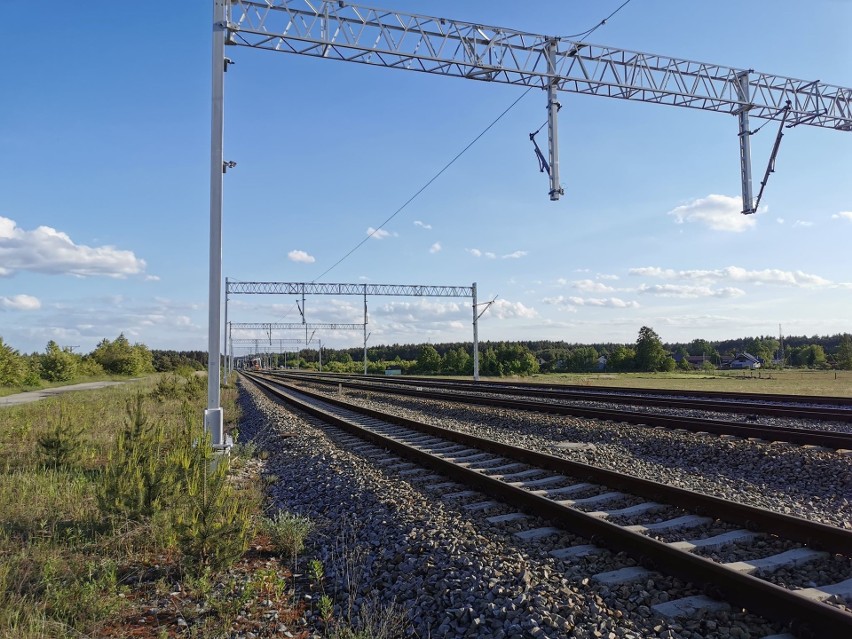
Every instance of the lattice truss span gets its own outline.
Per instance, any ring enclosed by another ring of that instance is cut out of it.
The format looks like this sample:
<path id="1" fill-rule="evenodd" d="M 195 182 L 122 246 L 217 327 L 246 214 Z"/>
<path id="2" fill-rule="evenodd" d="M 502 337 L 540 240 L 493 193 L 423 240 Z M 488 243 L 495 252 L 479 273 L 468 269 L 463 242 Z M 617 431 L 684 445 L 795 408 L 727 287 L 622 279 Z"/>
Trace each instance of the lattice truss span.
<path id="1" fill-rule="evenodd" d="M 362 330 L 364 324 L 348 323 L 273 323 L 231 322 L 229 325 L 233 331 L 244 330 L 263 330 L 268 332 L 275 330 L 305 330 L 306 326 L 309 330 Z"/>
<path id="2" fill-rule="evenodd" d="M 305 295 L 347 295 L 390 296 L 441 297 L 471 297 L 475 294 L 473 287 L 463 286 L 405 285 L 379 284 L 325 283 L 271 282 L 243 282 L 228 280 L 226 294 L 262 294 Z"/>
<path id="3" fill-rule="evenodd" d="M 634 51 L 455 20 L 364 7 L 336 1 L 300 0 L 232 0 L 227 28 L 230 44 L 450 76 L 544 88 L 555 80 L 558 90 L 737 114 L 745 108 L 753 118 L 780 119 L 782 109 L 790 102 L 788 122 L 852 131 L 852 89 L 824 83 Z M 548 69 L 547 48 L 556 43 L 554 71 Z M 748 74 L 748 96 L 741 93 L 739 78 L 744 73 Z"/>
<path id="4" fill-rule="evenodd" d="M 504 28 L 354 5 L 334 0 L 231 0 L 224 28 L 229 44 L 427 73 L 546 89 L 548 112 L 548 154 L 546 159 L 531 135 L 542 170 L 549 175 L 551 200 L 558 200 L 564 192 L 559 179 L 557 92 L 563 91 L 727 113 L 738 116 L 739 128 L 743 213 L 754 213 L 759 206 L 752 193 L 749 117 L 780 121 L 788 127 L 805 125 L 852 131 L 852 89 L 810 80 L 801 80 L 767 73 L 628 50 Z M 761 188 L 761 195 L 774 165 L 782 133 L 780 129 Z"/>

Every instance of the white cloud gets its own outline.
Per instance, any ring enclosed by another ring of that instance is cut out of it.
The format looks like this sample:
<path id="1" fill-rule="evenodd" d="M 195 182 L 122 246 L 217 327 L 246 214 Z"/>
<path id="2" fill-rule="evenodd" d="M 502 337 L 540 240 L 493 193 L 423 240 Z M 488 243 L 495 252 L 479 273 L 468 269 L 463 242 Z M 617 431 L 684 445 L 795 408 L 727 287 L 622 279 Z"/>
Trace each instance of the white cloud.
<path id="1" fill-rule="evenodd" d="M 381 316 L 387 316 L 402 321 L 412 322 L 430 320 L 440 320 L 461 317 L 470 310 L 455 302 L 446 302 L 424 299 L 413 301 L 400 301 L 390 302 L 377 307 L 374 313 Z"/>
<path id="2" fill-rule="evenodd" d="M 716 289 L 706 286 L 678 285 L 671 284 L 658 284 L 654 285 L 643 285 L 638 289 L 638 293 L 657 295 L 665 297 L 696 298 L 714 297 L 721 298 L 725 298 L 738 297 L 746 294 L 742 289 L 732 287 L 725 287 Z"/>
<path id="3" fill-rule="evenodd" d="M 783 225 L 785 222 L 786 221 L 782 218 L 776 218 L 776 222 L 779 224 Z"/>
<path id="4" fill-rule="evenodd" d="M 304 251 L 300 250 L 291 250 L 288 254 L 288 259 L 294 262 L 307 263 L 315 263 L 315 258 L 311 255 Z"/>
<path id="5" fill-rule="evenodd" d="M 566 299 L 568 303 L 575 306 L 591 306 L 598 307 L 621 308 L 637 308 L 641 305 L 634 301 L 625 301 L 619 298 L 612 297 L 608 298 L 582 298 L 573 296 Z"/>
<path id="6" fill-rule="evenodd" d="M 704 198 L 697 198 L 668 212 L 676 218 L 676 223 L 697 222 L 705 225 L 713 230 L 733 232 L 742 232 L 756 225 L 755 215 L 745 215 L 741 213 L 741 200 L 736 197 L 712 194 Z"/>
<path id="7" fill-rule="evenodd" d="M 0 296 L 0 309 L 5 310 L 13 310 L 28 311 L 37 310 L 42 307 L 40 300 L 36 297 L 24 294 L 20 294 L 9 297 Z"/>
<path id="8" fill-rule="evenodd" d="M 136 257 L 132 251 L 120 250 L 108 245 L 96 247 L 75 244 L 68 235 L 48 226 L 41 226 L 29 232 L 17 226 L 14 220 L 0 216 L 0 276 L 10 276 L 19 271 L 28 271 L 50 274 L 68 274 L 82 277 L 99 276 L 121 278 L 143 272 L 146 266 L 145 261 Z"/>
<path id="9" fill-rule="evenodd" d="M 493 259 L 497 256 L 492 252 L 484 252 L 479 249 L 475 248 L 464 249 L 475 257 L 479 258 L 480 257 L 485 257 L 489 259 Z"/>
<path id="10" fill-rule="evenodd" d="M 678 272 L 672 269 L 663 269 L 659 267 L 638 267 L 636 268 L 630 268 L 628 272 L 631 275 L 654 277 L 670 279 L 678 276 Z"/>
<path id="11" fill-rule="evenodd" d="M 597 279 L 604 280 L 619 280 L 620 278 L 619 276 L 614 274 L 610 274 L 598 273 L 596 276 Z"/>
<path id="12" fill-rule="evenodd" d="M 432 226 L 419 220 L 416 220 L 412 223 L 416 226 L 422 228 L 426 230 L 431 230 Z"/>
<path id="13" fill-rule="evenodd" d="M 800 287 L 811 287 L 830 286 L 832 282 L 820 276 L 799 271 L 785 271 L 778 269 L 748 270 L 741 267 L 731 266 L 720 269 L 704 270 L 682 270 L 664 269 L 657 267 L 642 267 L 629 269 L 629 274 L 666 279 L 692 280 L 702 282 L 711 282 L 725 280 L 736 282 L 745 282 L 757 285 L 773 284 Z"/>
<path id="14" fill-rule="evenodd" d="M 145 281 L 160 281 L 161 277 L 154 275 L 146 275 L 145 277 Z"/>
<path id="15" fill-rule="evenodd" d="M 501 256 L 502 259 L 518 259 L 527 255 L 528 253 L 527 251 L 519 250 L 514 251 L 514 252 L 507 254 Z"/>
<path id="16" fill-rule="evenodd" d="M 538 313 L 534 308 L 525 306 L 522 302 L 511 302 L 507 300 L 497 299 L 489 308 L 487 312 L 483 317 L 488 315 L 492 315 L 499 319 L 523 318 L 529 319 L 538 317 Z"/>
<path id="17" fill-rule="evenodd" d="M 852 211 L 842 211 L 832 215 L 832 219 L 844 219 L 852 222 Z"/>
<path id="18" fill-rule="evenodd" d="M 793 223 L 792 227 L 794 228 L 801 227 L 810 227 L 814 225 L 814 223 L 810 221 L 798 220 L 797 220 Z"/>
<path id="19" fill-rule="evenodd" d="M 392 233 L 386 230 L 382 229 L 376 229 L 372 227 L 367 227 L 366 234 L 373 239 L 380 240 L 393 236 L 397 236 L 397 233 Z"/>
<path id="20" fill-rule="evenodd" d="M 430 247 L 429 252 L 433 254 L 440 252 L 442 249 L 440 242 L 436 242 Z"/>
<path id="21" fill-rule="evenodd" d="M 598 293 L 605 292 L 612 292 L 616 290 L 612 287 L 607 285 L 590 279 L 585 279 L 572 282 L 570 287 L 585 292 L 594 292 Z"/>

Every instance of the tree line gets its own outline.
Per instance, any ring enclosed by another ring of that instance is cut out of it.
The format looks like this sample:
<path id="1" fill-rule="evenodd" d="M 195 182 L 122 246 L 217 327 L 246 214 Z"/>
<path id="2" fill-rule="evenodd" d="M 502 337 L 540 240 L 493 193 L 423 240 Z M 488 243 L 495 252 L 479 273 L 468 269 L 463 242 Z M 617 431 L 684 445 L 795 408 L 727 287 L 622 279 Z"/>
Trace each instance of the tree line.
<path id="1" fill-rule="evenodd" d="M 71 382 L 81 379 L 111 375 L 136 376 L 154 372 L 152 353 L 147 346 L 139 343 L 131 344 L 124 335 L 120 334 L 115 340 L 104 339 L 88 354 L 74 353 L 72 347 L 62 347 L 52 340 L 48 342 L 43 353 L 22 354 L 0 339 L 0 386 L 13 387 L 38 387 L 44 382 Z"/>
<path id="2" fill-rule="evenodd" d="M 748 353 L 760 359 L 765 367 L 790 367 L 852 370 L 852 335 L 847 333 L 821 337 L 786 337 L 783 346 L 777 338 L 764 336 L 715 341 L 696 339 L 686 343 L 665 343 L 651 327 L 643 326 L 639 331 L 635 342 L 628 344 L 611 343 L 575 344 L 562 341 L 480 342 L 480 374 L 487 376 L 527 375 L 535 373 L 590 372 L 601 370 L 613 372 L 691 370 L 696 368 L 686 357 L 701 357 L 707 370 L 719 368 L 724 360 L 742 353 Z M 449 374 L 468 375 L 473 373 L 472 343 L 461 343 L 382 345 L 368 348 L 368 372 L 382 373 L 386 368 L 399 368 L 402 374 Z M 363 349 L 323 349 L 323 369 L 335 372 L 358 372 L 363 370 Z M 289 366 L 316 367 L 316 351 L 306 350 L 289 356 Z"/>
<path id="3" fill-rule="evenodd" d="M 717 369 L 724 358 L 747 352 L 762 360 L 764 367 L 791 367 L 852 370 L 852 335 L 847 333 L 819 337 L 793 336 L 785 338 L 783 346 L 777 338 L 765 336 L 716 341 L 695 339 L 687 343 L 664 343 L 652 327 L 642 326 L 635 342 L 629 344 L 609 343 L 580 344 L 549 340 L 529 341 L 485 341 L 480 343 L 479 369 L 483 376 L 508 376 L 541 373 L 583 373 L 601 370 L 612 372 L 690 370 L 694 368 L 686 356 L 701 357 L 705 369 Z M 131 344 L 122 333 L 114 340 L 103 339 L 90 354 L 79 354 L 50 340 L 42 353 L 22 354 L 0 340 L 0 386 L 19 387 L 37 387 L 43 382 L 66 382 L 109 374 L 131 376 L 182 369 L 205 370 L 208 354 L 204 351 L 149 350 L 144 344 Z M 388 368 L 397 368 L 403 374 L 471 375 L 473 371 L 472 343 L 456 343 L 378 345 L 368 349 L 368 373 L 381 374 Z M 324 348 L 322 357 L 324 370 L 335 372 L 363 372 L 363 350 L 359 348 L 334 349 Z M 316 369 L 319 364 L 316 349 L 305 349 L 298 353 L 268 355 L 271 365 Z"/>

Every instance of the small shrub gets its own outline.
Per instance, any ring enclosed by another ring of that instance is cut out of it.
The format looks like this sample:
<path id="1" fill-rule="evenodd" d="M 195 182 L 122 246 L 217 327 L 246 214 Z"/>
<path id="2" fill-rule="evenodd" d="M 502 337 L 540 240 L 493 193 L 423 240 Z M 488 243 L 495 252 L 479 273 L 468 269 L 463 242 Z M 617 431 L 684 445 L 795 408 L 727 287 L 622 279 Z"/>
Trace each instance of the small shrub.
<path id="1" fill-rule="evenodd" d="M 72 427 L 69 419 L 65 415 L 65 411 L 60 407 L 58 418 L 51 429 L 45 434 L 38 437 L 40 452 L 46 466 L 53 468 L 67 468 L 73 466 L 78 460 L 83 447 L 81 437 L 84 427 Z"/>
<path id="2" fill-rule="evenodd" d="M 313 528 L 313 522 L 307 517 L 280 510 L 275 516 L 266 520 L 265 529 L 279 553 L 292 558 L 295 566 L 298 554 L 303 548 L 306 538 Z"/>
<path id="3" fill-rule="evenodd" d="M 215 460 L 208 433 L 203 433 L 195 444 L 188 441 L 182 442 L 173 457 L 177 474 L 178 491 L 172 519 L 178 545 L 183 555 L 188 561 L 188 568 L 193 571 L 216 571 L 224 568 L 240 557 L 247 548 L 252 533 L 250 505 L 237 497 L 233 488 L 227 481 L 227 462 L 224 458 Z"/>
<path id="4" fill-rule="evenodd" d="M 97 495 L 99 508 L 109 517 L 135 521 L 141 521 L 151 517 L 160 510 L 161 500 L 177 491 L 172 470 L 168 462 L 163 424 L 149 425 L 143 406 L 143 397 L 141 393 L 128 402 L 126 408 L 127 414 L 124 431 L 118 434 L 104 470 Z"/>

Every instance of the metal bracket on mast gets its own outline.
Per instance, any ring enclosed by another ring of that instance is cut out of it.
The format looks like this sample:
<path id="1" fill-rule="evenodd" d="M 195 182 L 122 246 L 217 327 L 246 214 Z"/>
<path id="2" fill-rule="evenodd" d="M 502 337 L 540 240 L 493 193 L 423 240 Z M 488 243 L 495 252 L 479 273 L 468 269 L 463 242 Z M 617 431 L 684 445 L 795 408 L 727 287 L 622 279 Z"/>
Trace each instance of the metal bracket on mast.
<path id="1" fill-rule="evenodd" d="M 755 210 L 758 209 L 767 183 L 770 175 L 775 171 L 775 163 L 780 146 L 781 140 L 783 136 L 783 131 L 792 103 L 788 100 L 786 105 L 783 110 L 783 114 L 776 137 L 764 177 L 760 184 L 760 188 L 758 194 L 755 204 Z"/>
<path id="2" fill-rule="evenodd" d="M 752 214 L 756 212 L 753 201 L 750 148 L 749 111 L 752 107 L 750 96 L 749 77 L 749 71 L 744 71 L 736 75 L 736 87 L 738 98 L 743 104 L 734 112 L 738 115 L 739 130 L 741 171 L 743 214 Z"/>
<path id="3" fill-rule="evenodd" d="M 559 182 L 558 132 L 557 114 L 561 106 L 557 98 L 558 80 L 555 63 L 559 39 L 553 38 L 548 41 L 546 51 L 549 78 L 547 92 L 549 163 L 550 189 L 549 194 L 551 201 L 557 201 L 565 193 Z"/>

